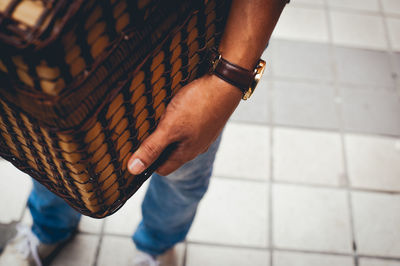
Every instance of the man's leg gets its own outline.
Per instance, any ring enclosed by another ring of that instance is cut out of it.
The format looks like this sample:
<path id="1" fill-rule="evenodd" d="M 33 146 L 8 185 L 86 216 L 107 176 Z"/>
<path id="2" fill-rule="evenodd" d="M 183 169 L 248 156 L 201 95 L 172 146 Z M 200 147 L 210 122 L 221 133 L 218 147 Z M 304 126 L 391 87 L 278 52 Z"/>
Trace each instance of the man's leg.
<path id="1" fill-rule="evenodd" d="M 33 180 L 33 188 L 29 197 L 28 204 L 33 220 L 32 230 L 42 243 L 51 244 L 68 239 L 73 234 L 77 227 L 81 216 L 78 212 L 73 209 L 62 199 L 51 192 L 37 181 Z"/>
<path id="2" fill-rule="evenodd" d="M 187 163 L 173 173 L 165 177 L 154 174 L 151 178 L 149 186 L 142 204 L 142 212 L 143 218 L 132 238 L 138 249 L 149 254 L 156 256 L 161 254 L 173 246 L 178 242 L 184 240 L 189 230 L 194 218 L 198 204 L 208 187 L 216 152 L 220 143 L 221 135 L 210 147 L 206 153 L 200 155 L 193 160 Z"/>

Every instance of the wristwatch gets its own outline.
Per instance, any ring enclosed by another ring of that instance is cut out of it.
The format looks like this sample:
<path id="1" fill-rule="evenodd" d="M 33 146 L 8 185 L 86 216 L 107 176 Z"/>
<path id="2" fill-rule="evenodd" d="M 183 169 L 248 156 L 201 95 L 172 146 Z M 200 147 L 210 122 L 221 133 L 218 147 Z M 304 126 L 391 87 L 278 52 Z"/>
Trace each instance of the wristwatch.
<path id="1" fill-rule="evenodd" d="M 213 74 L 224 80 L 229 83 L 235 86 L 241 90 L 243 94 L 242 99 L 247 100 L 251 96 L 255 89 L 264 71 L 266 62 L 260 58 L 256 66 L 252 71 L 241 67 L 226 60 L 222 56 L 215 47 L 214 47 L 209 50 L 209 74 Z"/>

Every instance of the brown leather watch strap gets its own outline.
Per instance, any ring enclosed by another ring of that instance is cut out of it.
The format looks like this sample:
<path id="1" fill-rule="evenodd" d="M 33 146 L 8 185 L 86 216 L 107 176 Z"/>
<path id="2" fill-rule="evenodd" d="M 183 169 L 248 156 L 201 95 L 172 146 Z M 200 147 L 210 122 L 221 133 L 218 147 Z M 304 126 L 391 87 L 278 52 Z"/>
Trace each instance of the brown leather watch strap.
<path id="1" fill-rule="evenodd" d="M 247 100 L 251 96 L 255 89 L 265 69 L 266 62 L 260 58 L 254 70 L 249 70 L 241 67 L 230 62 L 223 58 L 215 47 L 211 49 L 210 48 L 209 53 L 210 58 L 209 61 L 210 64 L 209 69 L 209 73 L 214 74 L 220 78 L 233 85 L 240 89 L 243 94 L 242 100 Z"/>
<path id="2" fill-rule="evenodd" d="M 214 70 L 214 74 L 218 76 L 224 80 L 234 85 L 240 89 L 245 93 L 248 89 L 251 84 L 252 80 L 253 82 L 254 77 L 252 72 L 248 70 L 236 65 L 229 62 L 223 58 L 220 58 L 220 59 Z"/>
<path id="3" fill-rule="evenodd" d="M 216 49 L 211 49 L 211 60 L 210 73 L 217 75 L 220 78 L 237 87 L 245 94 L 248 90 L 252 83 L 254 79 L 254 72 L 234 64 L 222 58 Z"/>

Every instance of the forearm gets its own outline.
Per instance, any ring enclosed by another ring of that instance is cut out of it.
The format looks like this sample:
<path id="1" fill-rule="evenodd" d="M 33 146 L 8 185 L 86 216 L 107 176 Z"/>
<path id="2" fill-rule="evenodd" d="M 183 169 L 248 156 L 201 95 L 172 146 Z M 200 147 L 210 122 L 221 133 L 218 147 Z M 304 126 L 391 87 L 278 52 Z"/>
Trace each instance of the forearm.
<path id="1" fill-rule="evenodd" d="M 248 69 L 253 69 L 257 61 L 260 57 L 268 42 L 274 28 L 286 3 L 286 0 L 233 0 L 225 30 L 220 43 L 219 50 L 224 58 L 233 63 Z"/>

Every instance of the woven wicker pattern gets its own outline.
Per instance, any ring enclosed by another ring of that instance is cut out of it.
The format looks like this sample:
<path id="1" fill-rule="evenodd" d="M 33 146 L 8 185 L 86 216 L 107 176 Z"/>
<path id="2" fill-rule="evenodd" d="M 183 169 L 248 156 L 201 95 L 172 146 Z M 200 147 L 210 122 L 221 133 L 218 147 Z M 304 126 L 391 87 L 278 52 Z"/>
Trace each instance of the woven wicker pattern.
<path id="1" fill-rule="evenodd" d="M 111 214 L 121 207 L 151 174 L 152 169 L 139 176 L 130 175 L 126 169 L 127 161 L 132 153 L 139 145 L 155 128 L 169 101 L 180 88 L 205 72 L 204 62 L 206 57 L 206 50 L 218 42 L 222 31 L 229 5 L 210 1 L 183 17 L 177 12 L 164 17 L 162 23 L 156 23 L 157 27 L 152 29 L 146 37 L 141 36 L 139 43 L 131 34 L 110 44 L 108 39 L 104 49 L 110 49 L 109 56 L 95 69 L 94 74 L 63 97 L 49 103 L 32 97 L 30 105 L 21 99 L 32 94 L 18 94 L 2 91 L 3 96 L 0 102 L 0 152 L 2 156 L 33 177 L 60 196 L 81 213 L 94 217 L 100 218 Z M 120 19 L 127 5 L 127 1 L 110 1 Z M 147 47 L 136 56 L 126 58 L 122 55 L 134 53 L 133 48 L 143 47 Z M 92 16 L 88 17 L 89 24 L 97 25 L 103 21 Z M 61 38 L 70 41 L 70 47 L 78 47 L 72 37 Z M 90 14 L 96 14 L 97 6 Z M 179 10 L 183 12 L 189 7 L 184 7 Z"/>
<path id="2" fill-rule="evenodd" d="M 80 6 L 79 10 L 68 25 L 62 29 L 63 33 L 61 37 L 43 34 L 47 30 L 42 28 L 61 23 L 59 16 L 67 16 L 59 11 L 67 1 L 50 1 L 14 0 L 7 5 L 3 4 L 4 11 L 0 8 L 0 17 L 4 17 L 0 25 L 9 29 L 13 29 L 11 37 L 9 32 L 8 39 L 18 36 L 20 43 L 27 42 L 36 36 L 36 40 L 32 40 L 34 47 L 23 46 L 24 50 L 15 49 L 14 44 L 2 48 L 8 51 L 0 56 L 0 71 L 7 75 L 8 79 L 12 79 L 20 88 L 49 95 L 58 95 L 73 82 L 85 78 L 97 64 L 101 64 L 104 58 L 105 49 L 117 38 L 134 23 L 139 29 L 143 24 L 156 23 L 157 18 L 162 18 L 167 6 L 156 1 L 97 0 L 85 1 L 82 5 L 81 1 L 74 1 L 72 6 Z M 47 38 L 59 37 L 49 46 L 41 47 Z M 178 4 L 180 1 L 172 1 L 172 6 Z M 54 17 L 53 13 L 57 13 L 59 17 Z M 51 21 L 46 21 L 47 17 Z"/>
<path id="3" fill-rule="evenodd" d="M 0 3 L 0 26 L 3 32 L 0 34 L 0 38 L 12 35 L 12 39 L 8 39 L 8 42 L 20 45 L 31 40 L 42 33 L 48 28 L 54 26 L 55 22 L 59 23 L 63 17 L 74 8 L 72 5 L 68 5 L 68 1 L 42 0 L 2 0 Z"/>
<path id="4" fill-rule="evenodd" d="M 136 71 L 158 43 L 165 39 L 175 27 L 185 21 L 198 2 L 174 0 L 182 4 L 178 8 L 172 4 L 174 1 L 163 2 L 152 9 L 150 3 L 142 14 L 151 13 L 147 18 L 137 19 L 140 26 L 132 26 L 128 25 L 126 30 L 116 35 L 112 43 L 99 56 L 95 61 L 91 56 L 90 50 L 85 40 L 91 35 L 84 32 L 75 31 L 76 28 L 82 28 L 79 23 L 71 25 L 65 29 L 66 34 L 61 36 L 45 49 L 41 49 L 37 52 L 28 49 L 13 51 L 1 55 L 7 63 L 8 74 L 2 76 L 0 72 L 0 85 L 8 89 L 1 92 L 6 99 L 49 126 L 60 128 L 72 128 L 83 122 L 94 104 L 99 102 L 100 98 L 109 92 L 109 88 L 115 85 L 127 71 Z M 36 90 L 43 84 L 37 77 L 37 61 L 41 64 L 48 59 L 53 60 L 52 68 L 41 68 L 49 78 L 50 73 L 64 75 L 63 78 L 56 78 L 51 81 L 45 80 L 46 84 L 53 82 L 48 91 Z M 64 48 L 63 41 L 69 39 L 71 49 L 81 51 L 72 61 L 64 61 Z M 99 21 L 89 23 L 94 25 L 103 24 L 101 17 L 89 15 L 82 18 L 81 25 L 87 25 L 87 21 Z M 25 55 L 27 59 L 22 61 L 21 66 L 26 69 L 26 73 L 17 68 L 16 73 L 14 66 L 9 66 L 10 62 L 14 62 L 13 57 L 21 58 Z M 214 9 L 218 9 L 212 0 L 207 5 L 209 14 L 214 14 L 205 19 L 215 19 L 215 12 L 210 12 Z M 30 87 L 18 80 L 18 72 L 28 80 L 31 80 L 34 87 Z M 81 74 L 74 77 L 69 73 L 70 69 L 74 69 Z M 98 36 L 99 40 L 112 38 L 107 35 L 108 29 L 105 34 Z M 90 14 L 97 14 L 98 5 L 92 6 Z M 220 14 L 217 18 L 222 19 L 224 14 Z M 48 94 L 49 91 L 53 91 L 55 95 Z M 57 84 L 63 85 L 57 89 Z M 12 57 L 9 61 L 6 56 Z M 72 28 L 73 36 L 69 28 Z M 207 23 L 202 21 L 198 24 Z M 222 7 L 221 3 L 217 5 Z M 71 63 L 70 67 L 67 62 Z"/>

